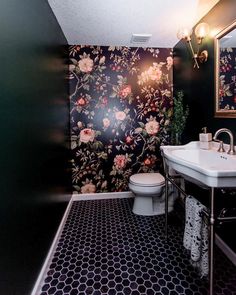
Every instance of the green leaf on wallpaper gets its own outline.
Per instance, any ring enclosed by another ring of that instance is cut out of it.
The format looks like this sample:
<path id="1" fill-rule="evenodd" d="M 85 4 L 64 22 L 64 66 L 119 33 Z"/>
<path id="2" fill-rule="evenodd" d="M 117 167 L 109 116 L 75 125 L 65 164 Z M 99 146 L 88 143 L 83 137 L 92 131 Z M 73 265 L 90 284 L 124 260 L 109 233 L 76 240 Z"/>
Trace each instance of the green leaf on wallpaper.
<path id="1" fill-rule="evenodd" d="M 142 122 L 138 122 L 138 123 L 140 126 L 140 127 L 144 128 L 145 126 L 146 125 Z"/>
<path id="2" fill-rule="evenodd" d="M 95 112 L 93 111 L 90 112 L 90 117 L 93 117 L 95 114 Z M 96 133 L 98 136 L 99 134 L 97 134 L 98 131 Z"/>
<path id="3" fill-rule="evenodd" d="M 125 131 L 126 127 L 126 124 L 122 123 L 120 126 L 121 130 L 124 131 Z"/>
<path id="4" fill-rule="evenodd" d="M 96 150 L 99 148 L 99 145 L 97 141 L 93 143 L 92 146 L 93 149 Z"/>
<path id="5" fill-rule="evenodd" d="M 80 70 L 78 66 L 76 66 L 75 69 L 76 74 L 79 74 L 80 72 Z"/>
<path id="6" fill-rule="evenodd" d="M 86 74 L 85 76 L 84 74 L 83 80 L 84 82 L 88 81 L 88 80 L 90 76 L 91 75 Z"/>
<path id="7" fill-rule="evenodd" d="M 167 112 L 167 116 L 168 118 L 172 116 L 173 112 L 172 108 L 171 110 L 170 108 Z"/>
<path id="8" fill-rule="evenodd" d="M 108 157 L 107 153 L 103 152 L 99 152 L 101 153 L 97 153 L 99 159 L 100 158 L 106 160 Z"/>
<path id="9" fill-rule="evenodd" d="M 142 132 L 144 137 L 148 136 L 148 134 L 144 129 L 143 132 Z"/>
<path id="10" fill-rule="evenodd" d="M 90 88 L 89 84 L 84 84 L 83 87 L 83 89 L 89 91 L 90 89 Z"/>
<path id="11" fill-rule="evenodd" d="M 99 179 L 102 179 L 103 175 L 103 170 L 101 169 L 98 171 Z"/>
<path id="12" fill-rule="evenodd" d="M 154 152 L 156 149 L 154 145 L 150 145 L 152 146 L 149 146 L 149 151 L 150 151 Z"/>
<path id="13" fill-rule="evenodd" d="M 102 149 L 103 147 L 103 145 L 101 141 L 97 141 L 93 143 L 93 146 L 95 150 Z"/>
<path id="14" fill-rule="evenodd" d="M 78 63 L 76 59 L 72 58 L 70 60 L 74 65 L 78 65 L 76 64 Z"/>
<path id="15" fill-rule="evenodd" d="M 77 143 L 74 139 L 72 142 L 71 140 L 71 149 L 75 149 L 77 147 Z"/>
<path id="16" fill-rule="evenodd" d="M 117 95 L 118 94 L 114 91 L 109 95 L 111 98 L 115 98 Z"/>
<path id="17" fill-rule="evenodd" d="M 155 140 L 155 136 L 151 136 L 147 141 L 149 143 L 153 143 Z"/>
<path id="18" fill-rule="evenodd" d="M 117 48 L 115 46 L 109 46 L 108 51 L 113 51 Z"/>
<path id="19" fill-rule="evenodd" d="M 116 171 L 114 170 L 113 169 L 110 173 L 110 175 L 114 175 L 115 176 L 116 175 Z"/>
<path id="20" fill-rule="evenodd" d="M 80 187 L 76 185 L 73 185 L 74 189 L 78 191 L 80 191 Z M 77 180 L 76 182 L 78 182 Z"/>
<path id="21" fill-rule="evenodd" d="M 77 140 L 78 138 L 78 136 L 76 135 L 72 135 L 71 138 L 71 140 Z"/>
<path id="22" fill-rule="evenodd" d="M 227 90 L 226 93 L 227 96 L 232 96 L 233 95 L 231 91 L 229 90 Z"/>
<path id="23" fill-rule="evenodd" d="M 130 105 L 133 101 L 133 97 L 131 96 L 129 96 L 128 101 L 128 102 Z"/>

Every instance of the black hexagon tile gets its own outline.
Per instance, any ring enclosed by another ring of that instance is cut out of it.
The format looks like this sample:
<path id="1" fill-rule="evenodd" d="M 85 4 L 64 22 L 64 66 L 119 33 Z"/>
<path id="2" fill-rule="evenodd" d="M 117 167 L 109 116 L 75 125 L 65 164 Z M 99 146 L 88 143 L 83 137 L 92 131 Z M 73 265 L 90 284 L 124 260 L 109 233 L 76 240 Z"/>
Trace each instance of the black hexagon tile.
<path id="1" fill-rule="evenodd" d="M 167 244 L 164 237 L 164 216 L 147 217 L 134 215 L 132 211 L 133 199 L 111 199 L 103 200 L 74 201 L 71 208 L 47 271 L 44 277 L 39 295 L 100 295 L 104 294 L 111 295 L 184 295 L 208 295 L 208 283 L 206 279 L 201 279 L 196 271 L 192 267 L 189 261 L 189 255 L 182 245 L 183 229 L 181 222 L 173 218 L 169 230 L 169 240 Z M 236 269 L 220 251 L 216 249 L 215 276 L 215 295 L 236 295 Z"/>

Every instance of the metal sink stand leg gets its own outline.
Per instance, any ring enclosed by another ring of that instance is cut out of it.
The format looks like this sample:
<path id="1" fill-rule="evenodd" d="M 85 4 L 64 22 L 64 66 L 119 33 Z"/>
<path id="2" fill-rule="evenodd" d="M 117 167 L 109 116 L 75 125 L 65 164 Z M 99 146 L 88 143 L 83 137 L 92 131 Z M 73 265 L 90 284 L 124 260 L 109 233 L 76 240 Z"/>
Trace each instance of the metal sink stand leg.
<path id="1" fill-rule="evenodd" d="M 209 248 L 210 246 L 209 251 L 209 294 L 212 295 L 213 295 L 214 287 L 214 252 L 215 234 L 215 230 L 214 226 L 215 222 L 214 205 L 214 189 L 215 188 L 211 187 L 210 192 L 210 227 Z"/>
<path id="2" fill-rule="evenodd" d="M 209 295 L 214 295 L 214 251 L 215 233 L 214 224 L 215 226 L 215 221 L 214 206 L 215 208 L 214 199 L 214 187 L 210 188 L 210 216 L 207 212 L 203 212 L 210 217 L 209 220 L 210 225 L 209 244 Z M 176 183 L 174 179 L 175 178 L 180 178 L 178 177 L 170 177 L 166 171 L 165 174 L 165 237 L 167 242 L 168 240 L 168 182 L 171 182 L 185 197 L 187 196 L 186 192 L 181 189 Z M 167 170 L 169 169 L 164 169 Z"/>

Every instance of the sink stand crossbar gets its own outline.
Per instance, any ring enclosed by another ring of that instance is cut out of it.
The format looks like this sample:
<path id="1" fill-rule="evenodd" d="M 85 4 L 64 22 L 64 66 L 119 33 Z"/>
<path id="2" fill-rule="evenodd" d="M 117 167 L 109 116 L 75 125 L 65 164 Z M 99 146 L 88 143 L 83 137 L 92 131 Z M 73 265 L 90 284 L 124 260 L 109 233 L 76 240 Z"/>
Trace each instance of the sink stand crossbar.
<path id="1" fill-rule="evenodd" d="M 236 217 L 219 217 L 215 218 L 215 189 L 214 187 L 211 187 L 207 188 L 209 191 L 210 203 L 210 207 L 208 211 L 204 210 L 203 214 L 207 217 L 209 226 L 209 282 L 209 295 L 214 295 L 214 255 L 215 233 L 215 222 L 218 221 L 222 222 L 227 221 L 231 221 L 236 220 Z M 176 176 L 171 176 L 168 174 L 168 170 L 165 164 L 166 164 L 164 159 L 165 179 L 165 236 L 167 241 L 168 239 L 168 185 L 169 181 L 184 197 L 188 197 L 185 191 L 177 184 L 176 180 L 182 178 L 182 177 L 178 175 Z"/>

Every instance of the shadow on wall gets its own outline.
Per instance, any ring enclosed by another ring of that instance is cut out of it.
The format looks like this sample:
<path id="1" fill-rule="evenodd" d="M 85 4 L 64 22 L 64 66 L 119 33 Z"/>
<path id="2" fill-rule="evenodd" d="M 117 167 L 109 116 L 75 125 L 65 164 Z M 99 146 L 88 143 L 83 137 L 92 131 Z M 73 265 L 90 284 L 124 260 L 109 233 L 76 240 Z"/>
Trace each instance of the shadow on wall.
<path id="1" fill-rule="evenodd" d="M 168 142 L 169 136 L 168 132 L 170 119 L 172 112 L 172 49 L 112 47 L 84 46 L 70 46 L 69 50 L 70 58 L 70 88 L 71 110 L 71 132 L 73 163 L 73 185 L 80 193 L 115 191 L 127 191 L 129 175 L 139 172 L 146 172 L 159 171 L 161 164 L 159 146 Z"/>

